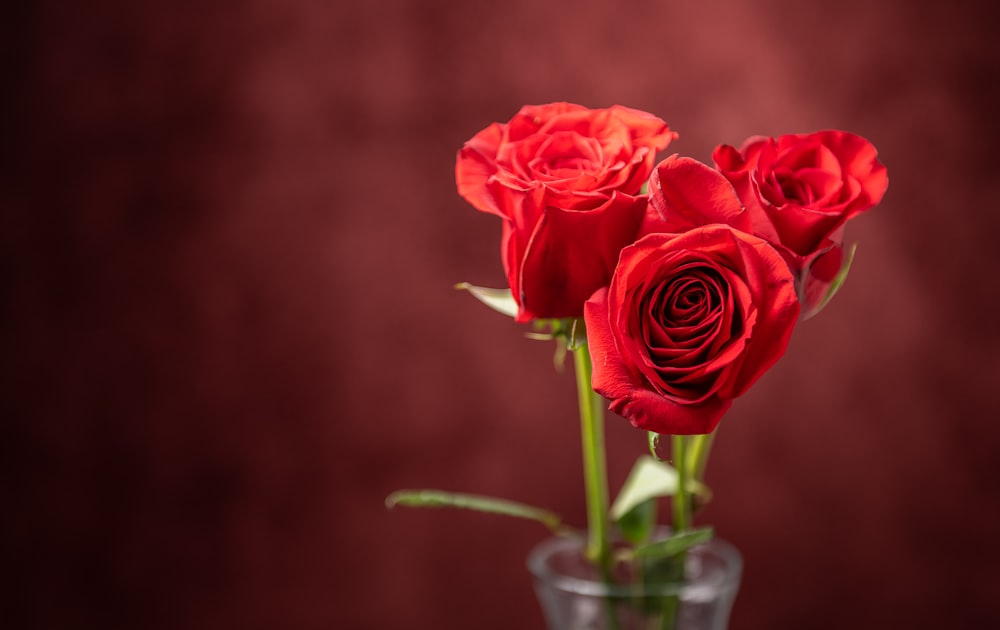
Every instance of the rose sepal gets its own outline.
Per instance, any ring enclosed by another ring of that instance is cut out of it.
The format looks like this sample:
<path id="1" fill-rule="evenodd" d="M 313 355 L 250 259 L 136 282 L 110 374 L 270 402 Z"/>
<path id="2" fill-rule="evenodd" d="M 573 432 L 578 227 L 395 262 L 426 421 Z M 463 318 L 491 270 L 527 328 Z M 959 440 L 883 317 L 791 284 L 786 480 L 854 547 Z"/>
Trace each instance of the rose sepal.
<path id="1" fill-rule="evenodd" d="M 801 290 L 802 296 L 800 300 L 804 307 L 800 318 L 803 322 L 819 314 L 839 291 L 848 276 L 858 245 L 855 241 L 845 253 L 842 246 L 838 246 L 822 256 L 818 257 L 810 267 L 806 269 L 801 280 L 802 284 Z M 832 268 L 837 270 L 833 277 L 829 277 L 830 260 L 834 262 Z M 835 264 L 839 258 L 840 264 Z"/>

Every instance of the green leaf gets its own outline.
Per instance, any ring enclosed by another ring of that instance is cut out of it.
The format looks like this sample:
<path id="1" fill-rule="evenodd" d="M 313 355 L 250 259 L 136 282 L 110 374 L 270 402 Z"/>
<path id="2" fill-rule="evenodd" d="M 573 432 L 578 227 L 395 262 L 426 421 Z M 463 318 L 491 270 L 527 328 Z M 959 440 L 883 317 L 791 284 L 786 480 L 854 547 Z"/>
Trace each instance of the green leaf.
<path id="1" fill-rule="evenodd" d="M 705 528 L 699 528 L 677 533 L 668 538 L 637 547 L 632 554 L 637 558 L 665 558 L 675 556 L 695 545 L 709 541 L 714 535 L 714 530 L 710 527 Z"/>
<path id="2" fill-rule="evenodd" d="M 455 508 L 502 515 L 538 521 L 554 532 L 561 532 L 561 517 L 547 510 L 517 502 L 480 495 L 447 492 L 435 490 L 402 490 L 393 493 L 386 498 L 385 503 L 390 510 L 397 505 L 410 507 Z"/>
<path id="3" fill-rule="evenodd" d="M 619 521 L 629 512 L 642 503 L 651 499 L 674 495 L 678 486 L 678 473 L 672 466 L 649 455 L 642 455 L 637 460 L 610 510 L 610 515 L 615 521 Z M 711 494 L 706 485 L 691 478 L 687 487 L 690 492 L 705 495 Z"/>
<path id="4" fill-rule="evenodd" d="M 640 503 L 617 519 L 617 523 L 619 530 L 625 539 L 633 545 L 638 545 L 648 541 L 656 525 L 657 504 L 654 498 Z"/>
<path id="5" fill-rule="evenodd" d="M 519 308 L 511 293 L 510 289 L 497 289 L 480 287 L 472 285 L 466 282 L 455 284 L 456 289 L 469 291 L 474 297 L 487 306 L 494 310 L 510 317 L 514 317 L 517 315 Z"/>

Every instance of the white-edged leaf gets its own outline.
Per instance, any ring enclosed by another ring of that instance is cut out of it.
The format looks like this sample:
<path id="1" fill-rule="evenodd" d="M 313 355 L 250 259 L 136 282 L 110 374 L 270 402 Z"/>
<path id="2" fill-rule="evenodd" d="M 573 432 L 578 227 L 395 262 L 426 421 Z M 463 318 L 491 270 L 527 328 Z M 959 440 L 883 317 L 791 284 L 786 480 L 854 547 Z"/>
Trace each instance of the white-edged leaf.
<path id="1" fill-rule="evenodd" d="M 561 517 L 550 511 L 517 502 L 481 495 L 448 492 L 436 490 L 402 490 L 393 493 L 386 498 L 385 503 L 390 510 L 397 505 L 411 507 L 454 508 L 470 510 L 538 521 L 554 532 L 561 531 Z"/>
<path id="2" fill-rule="evenodd" d="M 610 517 L 617 521 L 641 503 L 653 498 L 671 496 L 676 492 L 678 485 L 678 473 L 674 467 L 649 455 L 643 455 L 638 458 L 610 510 Z M 703 484 L 693 479 L 688 482 L 688 491 L 700 494 L 708 494 L 710 490 Z"/>
<path id="3" fill-rule="evenodd" d="M 480 287 L 465 282 L 455 284 L 455 288 L 459 290 L 466 290 L 482 303 L 498 312 L 513 318 L 517 315 L 519 309 L 517 304 L 512 295 L 510 289 L 499 289 Z"/>

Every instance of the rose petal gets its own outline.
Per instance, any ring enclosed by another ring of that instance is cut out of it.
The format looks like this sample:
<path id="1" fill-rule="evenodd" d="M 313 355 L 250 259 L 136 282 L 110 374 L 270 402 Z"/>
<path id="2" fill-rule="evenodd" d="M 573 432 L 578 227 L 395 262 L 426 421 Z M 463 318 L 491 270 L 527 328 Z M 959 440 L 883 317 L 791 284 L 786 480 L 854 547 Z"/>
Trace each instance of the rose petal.
<path id="1" fill-rule="evenodd" d="M 459 194 L 478 210 L 502 216 L 495 198 L 486 186 L 487 181 L 496 171 L 495 158 L 502 134 L 502 127 L 498 124 L 492 124 L 471 138 L 458 153 L 456 164 L 456 181 Z"/>
<path id="2" fill-rule="evenodd" d="M 761 312 L 753 318 L 752 330 L 747 328 L 751 340 L 740 362 L 740 370 L 718 394 L 727 398 L 736 398 L 744 393 L 783 355 L 800 312 L 800 306 L 795 290 L 795 281 L 781 255 L 765 241 L 743 233 L 733 232 L 730 236 L 744 254 L 741 258 L 748 262 L 745 273 L 745 284 L 757 293 L 753 305 Z M 741 368 L 749 365 L 749 369 Z"/>
<path id="3" fill-rule="evenodd" d="M 520 265 L 521 273 L 520 284 L 523 294 L 523 305 L 529 312 L 544 313 L 546 317 L 571 317 L 580 315 L 583 303 L 597 288 L 607 285 L 617 262 L 619 252 L 623 246 L 633 240 L 645 209 L 646 199 L 616 192 L 600 206 L 587 210 L 569 209 L 547 206 L 528 242 Z"/>
<path id="4" fill-rule="evenodd" d="M 720 173 L 693 159 L 672 155 L 658 164 L 651 175 L 649 184 L 650 204 L 655 213 L 648 212 L 640 233 L 667 232 L 679 233 L 694 227 L 717 223 L 730 225 L 739 229 L 750 230 L 749 218 L 732 184 Z"/>

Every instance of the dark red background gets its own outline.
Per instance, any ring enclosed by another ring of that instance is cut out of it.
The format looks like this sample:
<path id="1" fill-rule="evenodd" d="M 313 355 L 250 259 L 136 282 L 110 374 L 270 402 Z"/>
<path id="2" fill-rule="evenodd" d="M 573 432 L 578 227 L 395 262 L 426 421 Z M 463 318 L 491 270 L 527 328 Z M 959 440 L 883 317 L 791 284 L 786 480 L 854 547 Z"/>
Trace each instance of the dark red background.
<path id="1" fill-rule="evenodd" d="M 466 207 L 453 190 L 454 151 L 477 130 L 528 103 L 568 100 L 598 107 L 619 103 L 660 114 L 682 135 L 670 149 L 706 160 L 717 142 L 740 143 L 745 136 L 842 128 L 867 136 L 878 146 L 892 182 L 883 204 L 847 230 L 861 245 L 847 287 L 826 312 L 799 327 L 786 357 L 724 419 L 708 476 L 717 498 L 700 518 L 743 550 L 747 566 L 732 629 L 986 628 L 1000 624 L 1000 527 L 998 270 L 996 169 L 1000 68 L 992 3 L 892 1 L 642 2 L 323 1 L 181 2 L 40 2 L 5 11 L 2 218 L 2 402 L 7 628 L 542 628 L 523 558 L 544 533 L 537 525 L 466 513 L 384 510 L 383 497 L 399 487 L 434 487 L 497 494 L 550 507 L 581 524 L 583 504 L 572 376 L 553 373 L 550 347 L 450 287 L 455 281 L 502 285 L 496 220 Z M 617 488 L 646 438 L 609 417 L 612 487 Z"/>

